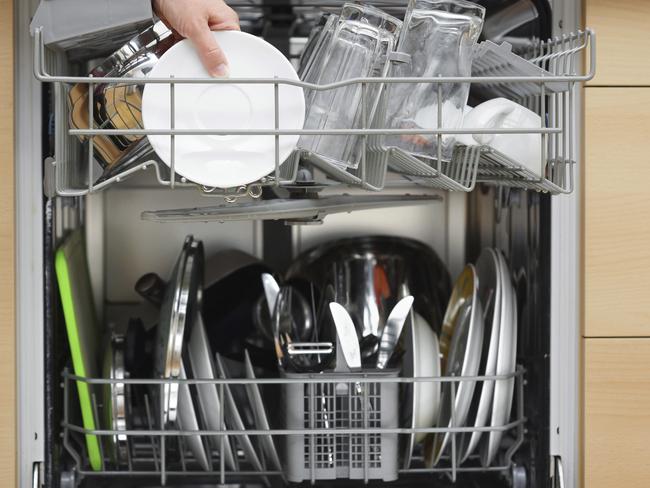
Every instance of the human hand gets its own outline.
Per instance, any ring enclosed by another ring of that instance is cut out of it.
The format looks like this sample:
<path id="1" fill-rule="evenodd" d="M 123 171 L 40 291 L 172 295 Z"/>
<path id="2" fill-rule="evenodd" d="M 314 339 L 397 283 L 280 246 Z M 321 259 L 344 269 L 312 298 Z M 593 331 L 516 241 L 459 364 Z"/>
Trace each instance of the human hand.
<path id="1" fill-rule="evenodd" d="M 182 36 L 193 41 L 203 64 L 211 76 L 218 77 L 228 76 L 228 60 L 210 31 L 229 30 L 240 30 L 238 14 L 222 0 L 153 0 L 153 8 L 162 21 L 168 26 Z"/>

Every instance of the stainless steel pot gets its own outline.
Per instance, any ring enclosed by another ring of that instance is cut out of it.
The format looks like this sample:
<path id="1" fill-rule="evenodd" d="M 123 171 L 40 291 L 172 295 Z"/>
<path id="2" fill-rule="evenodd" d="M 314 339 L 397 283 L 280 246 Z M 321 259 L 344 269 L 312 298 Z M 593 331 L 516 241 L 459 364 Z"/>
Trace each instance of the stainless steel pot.
<path id="1" fill-rule="evenodd" d="M 430 323 L 435 330 L 439 330 L 451 289 L 450 278 L 444 264 L 431 248 L 415 240 L 385 236 L 372 236 L 338 240 L 316 247 L 299 256 L 287 272 L 287 280 L 305 280 L 314 284 L 318 290 L 323 290 L 330 284 L 334 290 L 335 300 L 346 308 L 354 320 L 360 341 L 372 342 L 380 337 L 389 314 L 397 302 L 409 293 L 415 297 L 414 309 Z M 326 340 L 325 331 L 321 329 L 321 340 Z M 372 349 L 372 343 L 367 348 Z"/>
<path id="2" fill-rule="evenodd" d="M 165 24 L 159 21 L 139 34 L 93 69 L 89 74 L 96 78 L 108 77 L 139 78 L 146 77 L 158 60 L 177 40 Z M 97 84 L 93 94 L 93 115 L 95 128 L 108 129 L 142 129 L 141 103 L 144 85 L 110 84 Z M 106 172 L 101 179 L 109 177 L 135 164 L 157 157 L 145 136 L 101 136 L 94 137 L 94 157 Z M 68 100 L 71 126 L 77 128 L 88 128 L 88 84 L 77 84 L 70 89 Z"/>

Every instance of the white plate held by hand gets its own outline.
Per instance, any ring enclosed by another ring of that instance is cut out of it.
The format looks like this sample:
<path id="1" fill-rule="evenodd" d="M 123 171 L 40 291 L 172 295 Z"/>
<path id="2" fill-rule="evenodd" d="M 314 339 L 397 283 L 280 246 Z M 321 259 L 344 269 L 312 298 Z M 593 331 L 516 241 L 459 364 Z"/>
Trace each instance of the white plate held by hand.
<path id="1" fill-rule="evenodd" d="M 175 172 L 189 180 L 207 187 L 230 188 L 254 182 L 273 171 L 275 167 L 275 137 L 271 135 L 180 135 L 175 137 Z M 175 85 L 175 129 L 226 130 L 234 129 L 275 130 L 274 84 L 179 84 Z M 236 31 L 224 31 L 212 33 L 228 58 L 230 78 L 278 78 L 298 81 L 298 77 L 290 62 L 272 45 L 252 35 Z M 167 50 L 148 76 L 153 78 L 211 78 L 202 64 L 191 41 L 183 40 Z M 143 123 L 146 130 L 169 130 L 171 126 L 171 101 L 169 84 L 146 84 L 142 102 Z M 303 91 L 301 87 L 279 84 L 279 129 L 303 129 L 305 110 Z M 167 165 L 171 166 L 171 137 L 167 135 L 149 135 L 149 140 L 156 153 Z M 298 140 L 298 135 L 279 136 L 279 163 L 283 162 L 292 152 Z"/>

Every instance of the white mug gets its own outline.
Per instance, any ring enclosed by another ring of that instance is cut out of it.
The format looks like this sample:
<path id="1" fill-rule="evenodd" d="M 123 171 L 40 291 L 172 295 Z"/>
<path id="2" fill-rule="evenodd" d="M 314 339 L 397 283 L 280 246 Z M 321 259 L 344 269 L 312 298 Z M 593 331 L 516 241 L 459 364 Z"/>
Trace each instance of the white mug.
<path id="1" fill-rule="evenodd" d="M 504 98 L 495 98 L 477 106 L 465 114 L 463 122 L 463 128 L 470 129 L 539 129 L 541 125 L 541 119 L 539 115 L 517 103 Z M 486 145 L 500 152 L 515 162 L 525 167 L 537 175 L 541 177 L 541 133 L 533 134 L 479 134 L 465 135 L 457 141 L 468 145 L 477 144 Z"/>

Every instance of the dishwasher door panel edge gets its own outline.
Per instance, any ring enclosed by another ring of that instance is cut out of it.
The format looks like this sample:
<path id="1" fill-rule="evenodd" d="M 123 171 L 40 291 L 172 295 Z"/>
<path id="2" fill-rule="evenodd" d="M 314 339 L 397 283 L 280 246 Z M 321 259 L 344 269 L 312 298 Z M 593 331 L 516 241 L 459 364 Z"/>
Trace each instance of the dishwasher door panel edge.
<path id="1" fill-rule="evenodd" d="M 16 30 L 15 65 L 15 99 L 16 113 L 15 166 L 16 224 L 15 231 L 16 253 L 16 295 L 17 407 L 17 426 L 18 486 L 25 488 L 32 486 L 33 463 L 44 461 L 45 426 L 44 397 L 44 311 L 43 274 L 44 270 L 43 239 L 43 202 L 41 125 L 41 84 L 35 79 L 31 62 L 33 54 L 32 40 L 27 26 L 39 1 L 14 1 Z"/>
<path id="2" fill-rule="evenodd" d="M 581 237 L 581 172 L 578 167 L 574 173 L 576 180 L 574 193 L 552 199 L 551 218 L 551 382 L 550 429 L 550 455 L 560 456 L 564 467 L 565 488 L 577 488 L 580 484 L 579 468 L 580 450 L 579 388 L 580 354 L 580 319 L 581 287 L 579 270 L 581 261 L 580 247 Z M 559 35 L 575 31 L 582 26 L 582 10 L 584 0 L 563 1 L 553 0 L 553 35 Z M 579 126 L 574 128 L 574 144 L 578 164 L 582 164 L 582 118 L 576 118 Z M 574 100 L 576 113 L 582 113 L 582 95 L 580 90 Z"/>

